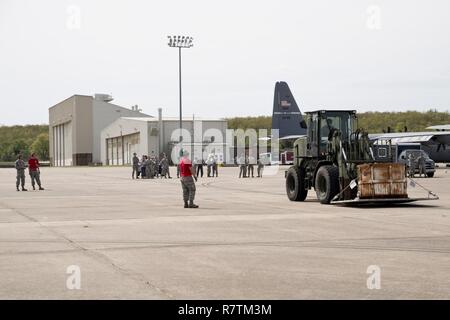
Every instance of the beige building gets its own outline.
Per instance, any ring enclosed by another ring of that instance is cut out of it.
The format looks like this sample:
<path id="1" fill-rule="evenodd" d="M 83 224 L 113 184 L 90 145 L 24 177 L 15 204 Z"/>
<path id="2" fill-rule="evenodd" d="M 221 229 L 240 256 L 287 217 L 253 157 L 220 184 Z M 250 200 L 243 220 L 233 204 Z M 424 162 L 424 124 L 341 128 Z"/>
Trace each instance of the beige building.
<path id="1" fill-rule="evenodd" d="M 113 122 L 102 131 L 101 136 L 101 163 L 108 165 L 121 165 L 130 164 L 134 153 L 140 155 L 159 156 L 164 152 L 174 164 L 177 160 L 171 156 L 173 151 L 178 155 L 179 127 L 179 118 L 175 117 L 162 117 L 162 112 L 160 108 L 158 118 L 150 117 L 122 117 Z M 229 156 L 225 141 L 227 132 L 227 121 L 223 119 L 195 119 L 183 118 L 182 125 L 184 130 L 183 135 L 183 149 L 187 149 L 191 152 L 192 159 L 197 158 L 206 160 L 206 154 L 213 153 L 216 155 L 219 162 L 227 162 Z"/>
<path id="2" fill-rule="evenodd" d="M 110 103 L 113 100 L 111 96 L 102 94 L 96 94 L 95 96 L 75 95 L 49 108 L 49 129 L 50 159 L 52 166 L 69 166 L 94 164 L 101 162 L 101 142 L 100 137 L 102 130 L 119 118 L 124 117 L 144 117 L 151 118 L 151 116 L 142 113 L 135 107 L 129 109 Z"/>

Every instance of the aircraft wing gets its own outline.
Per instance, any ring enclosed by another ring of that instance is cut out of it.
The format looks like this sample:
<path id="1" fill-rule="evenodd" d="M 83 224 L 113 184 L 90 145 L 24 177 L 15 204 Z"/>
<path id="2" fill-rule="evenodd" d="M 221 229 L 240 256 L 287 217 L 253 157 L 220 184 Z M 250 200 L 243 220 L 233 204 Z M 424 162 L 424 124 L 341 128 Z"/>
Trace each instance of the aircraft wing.
<path id="1" fill-rule="evenodd" d="M 279 138 L 278 139 L 278 140 L 282 140 L 297 139 L 301 137 L 303 137 L 306 135 L 288 135 L 290 136 L 286 136 Z M 272 137 L 262 137 L 257 140 L 264 141 L 268 141 L 272 139 Z"/>
<path id="2" fill-rule="evenodd" d="M 288 135 L 290 136 L 285 136 L 278 139 L 281 140 L 286 140 L 293 139 L 297 139 L 301 137 L 303 137 L 306 135 Z"/>
<path id="3" fill-rule="evenodd" d="M 373 141 L 387 140 L 391 140 L 392 144 L 407 143 L 412 143 L 435 144 L 443 144 L 450 145 L 450 132 L 430 132 L 413 132 L 391 133 L 369 134 L 369 139 Z"/>

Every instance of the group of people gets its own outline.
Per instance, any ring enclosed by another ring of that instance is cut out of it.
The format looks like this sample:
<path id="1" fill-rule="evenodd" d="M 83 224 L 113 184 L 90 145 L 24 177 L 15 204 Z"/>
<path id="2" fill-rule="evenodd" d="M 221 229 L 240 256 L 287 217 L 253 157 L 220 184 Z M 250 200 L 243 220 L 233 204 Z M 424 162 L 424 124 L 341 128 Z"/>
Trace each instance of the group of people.
<path id="1" fill-rule="evenodd" d="M 407 162 L 408 174 L 409 177 L 412 178 L 415 176 L 416 170 L 417 168 L 419 175 L 419 179 L 422 175 L 423 174 L 425 178 L 426 176 L 427 178 L 426 167 L 426 161 L 424 156 L 422 155 L 416 158 L 413 157 L 412 154 L 409 154 Z"/>
<path id="2" fill-rule="evenodd" d="M 218 177 L 218 160 L 217 155 L 213 154 L 208 155 L 206 161 L 195 157 L 193 162 L 189 157 L 189 151 L 183 150 L 179 161 L 177 164 L 177 178 L 180 178 L 183 194 L 184 208 L 199 208 L 194 202 L 196 191 L 195 183 L 199 177 L 203 177 L 203 166 L 207 165 L 207 177 Z M 140 161 L 136 153 L 134 153 L 132 163 L 132 179 L 146 178 L 165 177 L 170 178 L 169 165 L 169 161 L 164 153 L 160 161 L 154 156 L 149 157 L 144 155 Z M 257 165 L 257 177 L 262 177 L 264 166 L 262 159 L 255 161 L 254 157 L 241 155 L 237 160 L 240 169 L 239 178 L 254 177 L 254 166 Z"/>
<path id="3" fill-rule="evenodd" d="M 16 181 L 16 190 L 20 192 L 19 185 L 22 191 L 29 191 L 25 187 L 25 171 L 28 167 L 28 172 L 30 176 L 33 190 L 36 190 L 36 183 L 41 191 L 45 189 L 41 186 L 40 173 L 40 164 L 38 159 L 34 153 L 30 157 L 27 164 L 23 159 L 23 155 L 19 154 L 17 159 L 15 162 L 15 168 L 17 172 Z"/>
<path id="4" fill-rule="evenodd" d="M 197 177 L 203 177 L 204 174 L 203 167 L 205 164 L 207 168 L 207 177 L 218 177 L 218 160 L 217 155 L 213 154 L 209 154 L 206 161 L 202 160 L 204 159 L 199 159 L 195 157 L 193 165 L 194 165 L 194 169 L 196 173 Z"/>
<path id="5" fill-rule="evenodd" d="M 262 159 L 254 160 L 256 159 L 252 156 L 247 156 L 241 155 L 237 160 L 240 169 L 239 172 L 239 178 L 255 177 L 254 176 L 254 167 L 256 163 L 257 169 L 257 177 L 262 177 L 264 166 Z"/>
<path id="6" fill-rule="evenodd" d="M 171 179 L 169 167 L 169 161 L 164 153 L 162 155 L 160 161 L 157 156 L 152 155 L 152 156 L 143 155 L 141 160 L 138 158 L 136 153 L 134 152 L 132 162 L 132 179 L 138 179 L 140 178 L 145 179 L 164 178 L 162 177 Z"/>

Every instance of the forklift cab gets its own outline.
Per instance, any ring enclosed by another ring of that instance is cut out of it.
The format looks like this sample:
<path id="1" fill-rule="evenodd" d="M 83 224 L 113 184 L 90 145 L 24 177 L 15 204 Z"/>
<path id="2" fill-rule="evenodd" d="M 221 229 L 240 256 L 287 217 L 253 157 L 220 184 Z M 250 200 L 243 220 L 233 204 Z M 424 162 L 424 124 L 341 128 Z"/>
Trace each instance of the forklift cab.
<path id="1" fill-rule="evenodd" d="M 327 148 L 328 142 L 331 138 L 334 130 L 340 130 L 344 141 L 350 141 L 350 136 L 357 128 L 357 124 L 356 111 L 351 110 L 339 111 L 331 111 L 319 110 L 321 111 L 307 112 L 306 115 L 306 119 L 308 134 L 307 133 L 308 141 L 308 149 L 310 153 L 309 156 L 313 157 L 317 157 L 320 159 L 325 159 L 327 154 Z"/>

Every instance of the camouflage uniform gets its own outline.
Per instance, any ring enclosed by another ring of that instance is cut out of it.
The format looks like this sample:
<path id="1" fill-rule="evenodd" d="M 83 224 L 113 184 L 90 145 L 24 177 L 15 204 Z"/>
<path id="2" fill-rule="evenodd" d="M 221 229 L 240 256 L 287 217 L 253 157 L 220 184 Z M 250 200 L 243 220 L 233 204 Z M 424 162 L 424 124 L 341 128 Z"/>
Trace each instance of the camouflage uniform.
<path id="1" fill-rule="evenodd" d="M 132 167 L 133 169 L 132 174 L 132 178 L 134 179 L 136 173 L 136 178 L 139 179 L 139 158 L 135 155 L 133 156 L 132 163 Z"/>
<path id="2" fill-rule="evenodd" d="M 186 177 L 181 177 L 181 181 L 183 192 L 183 199 L 185 203 L 190 202 L 188 203 L 193 203 L 195 197 L 196 189 L 194 179 L 191 175 Z"/>
<path id="3" fill-rule="evenodd" d="M 19 190 L 19 185 L 21 185 L 22 191 L 26 191 L 25 187 L 25 168 L 27 167 L 25 162 L 21 159 L 17 159 L 15 163 L 15 169 L 17 170 L 16 183 L 16 188 L 18 192 Z"/>
<path id="4" fill-rule="evenodd" d="M 145 164 L 146 168 L 147 176 L 148 179 L 153 179 L 155 174 L 154 173 L 154 160 L 151 158 L 150 158 L 146 160 Z"/>
<path id="5" fill-rule="evenodd" d="M 262 174 L 264 169 L 264 165 L 261 159 L 260 158 L 257 162 L 257 175 L 258 177 L 262 177 Z"/>
<path id="6" fill-rule="evenodd" d="M 426 170 L 426 162 L 424 157 L 422 156 L 420 156 L 417 161 L 418 162 L 419 176 L 420 177 L 421 177 L 423 173 L 424 177 L 427 177 Z"/>
<path id="7" fill-rule="evenodd" d="M 165 157 L 163 157 L 160 162 L 161 170 L 161 177 L 167 178 L 167 175 L 170 179 L 169 164 L 168 159 Z"/>

